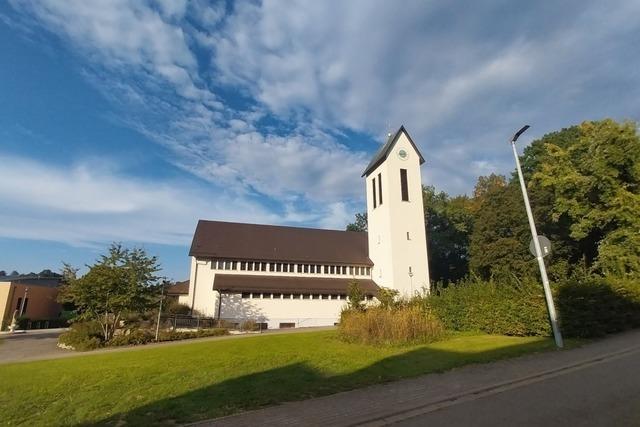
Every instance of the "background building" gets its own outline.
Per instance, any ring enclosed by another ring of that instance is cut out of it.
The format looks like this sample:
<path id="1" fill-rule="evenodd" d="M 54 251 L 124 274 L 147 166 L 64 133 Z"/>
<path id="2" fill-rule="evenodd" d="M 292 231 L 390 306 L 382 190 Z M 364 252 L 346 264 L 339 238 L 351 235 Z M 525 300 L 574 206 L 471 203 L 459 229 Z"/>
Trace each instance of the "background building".
<path id="1" fill-rule="evenodd" d="M 62 312 L 62 306 L 57 301 L 58 292 L 61 282 L 61 278 L 43 278 L 36 276 L 32 277 L 5 277 L 0 283 L 0 314 L 2 315 L 0 329 L 7 329 L 11 323 L 14 313 L 17 312 L 17 317 L 25 317 L 33 321 L 58 320 Z M 41 327 L 48 327 L 43 321 Z"/>

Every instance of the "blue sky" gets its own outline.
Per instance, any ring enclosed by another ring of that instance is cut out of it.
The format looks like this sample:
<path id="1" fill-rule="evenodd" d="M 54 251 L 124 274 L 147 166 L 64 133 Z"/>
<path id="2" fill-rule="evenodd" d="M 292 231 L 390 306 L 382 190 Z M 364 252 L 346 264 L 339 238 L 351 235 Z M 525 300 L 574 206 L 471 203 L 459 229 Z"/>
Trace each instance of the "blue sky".
<path id="1" fill-rule="evenodd" d="M 111 0 L 107 1 L 62 0 L 10 1 L 0 3 L 0 269 L 24 272 L 60 267 L 62 260 L 80 266 L 91 262 L 112 240 L 142 246 L 159 257 L 167 277 L 180 280 L 188 276 L 188 246 L 198 218 L 342 229 L 364 205 L 361 171 L 388 132 L 404 124 L 424 154 L 423 182 L 454 194 L 469 193 L 478 175 L 510 172 L 513 163 L 505 140 L 525 122 L 533 126 L 521 141 L 525 144 L 545 133 L 589 119 L 612 118 L 638 120 L 640 103 L 640 3 L 636 1 L 515 2 L 501 1 L 463 2 L 287 1 L 241 2 Z"/>

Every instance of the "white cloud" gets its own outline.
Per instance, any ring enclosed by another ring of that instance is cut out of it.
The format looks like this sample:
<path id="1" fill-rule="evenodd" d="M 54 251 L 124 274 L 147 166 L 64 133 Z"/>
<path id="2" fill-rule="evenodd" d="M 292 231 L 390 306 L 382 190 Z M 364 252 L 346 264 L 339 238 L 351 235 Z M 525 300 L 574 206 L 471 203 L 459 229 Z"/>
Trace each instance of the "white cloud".
<path id="1" fill-rule="evenodd" d="M 261 194 L 289 220 L 336 226 L 362 205 L 363 195 L 360 173 L 367 160 L 361 140 L 357 150 L 336 136 L 346 129 L 379 136 L 404 123 L 428 160 L 423 170 L 424 182 L 454 193 L 469 192 L 479 174 L 507 173 L 514 167 L 505 141 L 522 123 L 532 124 L 531 137 L 587 119 L 608 116 L 637 119 L 640 103 L 639 59 L 629 54 L 639 42 L 638 2 L 584 2 L 509 4 L 493 1 L 472 4 L 408 2 L 337 1 L 235 2 L 226 17 L 226 3 L 115 0 L 87 3 L 80 0 L 23 3 L 12 0 L 15 6 L 73 44 L 96 66 L 87 72 L 94 84 L 122 110 L 122 122 L 172 150 L 171 162 L 216 186 L 246 199 Z M 246 102 L 227 103 L 215 90 L 220 87 L 250 99 Z M 125 200 L 111 208 L 130 209 Z M 378 148 L 370 141 L 367 152 Z"/>
<path id="2" fill-rule="evenodd" d="M 225 81 L 248 88 L 255 98 L 284 118 L 303 110 L 324 123 L 376 134 L 405 123 L 426 156 L 433 159 L 424 171 L 427 181 L 452 192 L 469 191 L 475 181 L 472 172 L 489 173 L 487 167 L 476 167 L 481 160 L 497 166 L 503 174 L 512 168 L 503 141 L 524 123 L 530 123 L 538 135 L 590 118 L 637 116 L 639 105 L 638 59 L 628 54 L 640 40 L 639 4 L 635 2 L 547 4 L 509 5 L 502 2 L 434 4 L 412 1 L 402 3 L 355 1 L 343 2 L 268 2 L 240 4 L 216 37 L 214 65 Z M 456 147 L 464 149 L 456 164 L 439 153 L 455 151 Z"/>
<path id="3" fill-rule="evenodd" d="M 190 243 L 197 220 L 201 218 L 246 222 L 279 223 L 280 219 L 253 201 L 206 188 L 192 181 L 164 181 L 131 177 L 109 168 L 96 167 L 95 163 L 81 163 L 70 168 L 52 166 L 20 157 L 0 155 L 0 198 L 8 209 L 0 209 L 0 236 L 60 241 L 76 245 L 88 245 L 94 242 L 133 241 L 184 245 Z"/>

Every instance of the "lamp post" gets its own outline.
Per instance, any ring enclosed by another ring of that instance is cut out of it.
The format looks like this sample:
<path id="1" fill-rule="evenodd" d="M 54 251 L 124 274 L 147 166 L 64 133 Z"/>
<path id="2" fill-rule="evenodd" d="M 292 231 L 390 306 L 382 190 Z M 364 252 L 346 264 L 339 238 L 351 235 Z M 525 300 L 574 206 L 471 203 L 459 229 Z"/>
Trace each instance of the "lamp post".
<path id="1" fill-rule="evenodd" d="M 521 188 L 530 227 L 535 250 L 535 254 L 539 267 L 543 285 L 547 307 L 556 345 L 559 349 L 563 347 L 563 339 L 559 328 L 554 304 L 541 248 L 533 216 L 523 175 L 521 168 L 519 159 L 515 144 L 517 140 L 530 126 L 526 125 L 515 133 L 510 142 L 512 147 Z"/>

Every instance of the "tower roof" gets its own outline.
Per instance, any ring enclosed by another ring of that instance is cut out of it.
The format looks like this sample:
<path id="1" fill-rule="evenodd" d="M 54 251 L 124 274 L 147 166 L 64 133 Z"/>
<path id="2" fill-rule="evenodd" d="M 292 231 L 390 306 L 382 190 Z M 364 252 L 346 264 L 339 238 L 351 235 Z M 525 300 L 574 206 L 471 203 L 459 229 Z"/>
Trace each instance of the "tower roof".
<path id="1" fill-rule="evenodd" d="M 403 126 L 401 126 L 394 135 L 390 135 L 386 143 L 380 148 L 371 161 L 361 176 L 363 177 L 367 176 L 383 162 L 384 162 L 393 148 L 402 133 L 404 133 L 419 157 L 421 166 L 425 161 L 422 155 L 413 141 L 409 134 Z"/>

